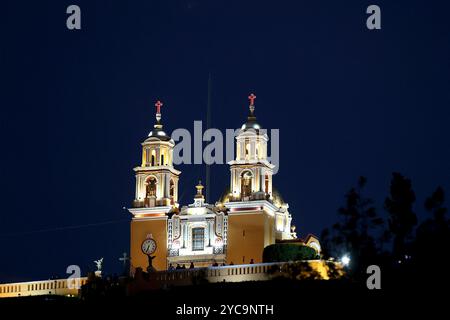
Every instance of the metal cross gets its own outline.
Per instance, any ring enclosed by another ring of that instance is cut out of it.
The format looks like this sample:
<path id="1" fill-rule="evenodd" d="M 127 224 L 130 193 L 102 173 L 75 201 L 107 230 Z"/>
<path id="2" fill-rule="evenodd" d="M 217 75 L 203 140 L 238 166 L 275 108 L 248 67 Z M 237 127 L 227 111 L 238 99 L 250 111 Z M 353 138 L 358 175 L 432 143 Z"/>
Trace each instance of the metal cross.
<path id="1" fill-rule="evenodd" d="M 126 252 L 124 252 L 122 257 L 118 259 L 123 262 L 124 268 L 126 265 L 128 260 L 129 262 L 130 258 L 131 257 L 128 257 Z"/>
<path id="2" fill-rule="evenodd" d="M 162 113 L 160 111 L 161 106 L 163 106 L 163 103 L 162 102 L 158 100 L 155 104 L 156 109 L 157 113 L 158 114 Z"/>
<path id="3" fill-rule="evenodd" d="M 250 105 L 252 106 L 254 105 L 254 101 L 256 98 L 256 97 L 253 93 L 249 95 L 248 98 L 250 101 Z"/>

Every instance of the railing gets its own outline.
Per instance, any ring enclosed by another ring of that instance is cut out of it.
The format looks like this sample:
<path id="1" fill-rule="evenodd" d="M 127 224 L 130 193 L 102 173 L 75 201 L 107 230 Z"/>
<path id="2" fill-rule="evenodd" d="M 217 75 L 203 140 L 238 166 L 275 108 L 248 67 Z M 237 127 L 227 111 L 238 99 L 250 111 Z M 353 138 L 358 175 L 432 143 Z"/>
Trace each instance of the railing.
<path id="1" fill-rule="evenodd" d="M 177 270 L 160 271 L 155 273 L 152 277 L 155 280 L 159 282 L 175 282 L 203 278 L 211 282 L 217 282 L 228 281 L 232 282 L 241 281 L 246 281 L 267 280 L 271 277 L 268 273 L 270 269 L 276 270 L 280 270 L 285 263 L 260 263 L 258 264 L 232 265 L 202 268 L 185 269 Z"/>
<path id="2" fill-rule="evenodd" d="M 231 282 L 254 281 L 262 281 L 269 280 L 277 276 L 283 275 L 283 267 L 292 263 L 284 262 L 282 263 L 263 263 L 255 264 L 235 265 L 188 269 L 161 271 L 151 274 L 151 279 L 162 285 L 189 285 L 196 281 L 203 280 L 210 282 Z M 323 260 L 310 260 L 304 262 L 308 264 L 311 269 L 318 273 L 322 279 L 328 279 L 328 269 L 327 262 Z"/>
<path id="3" fill-rule="evenodd" d="M 238 265 L 234 265 L 164 271 L 158 271 L 150 274 L 150 278 L 153 288 L 168 286 L 189 285 L 203 281 L 212 282 L 231 282 L 254 281 L 262 281 L 269 280 L 275 277 L 283 275 L 286 270 L 285 266 L 289 267 L 293 263 L 289 262 L 281 263 L 265 263 Z M 4 284 L 0 284 L 0 298 L 5 297 L 33 296 L 40 295 L 78 295 L 77 281 L 79 286 L 84 285 L 87 281 L 87 277 L 78 278 L 38 281 Z M 340 270 L 342 269 L 340 264 L 322 260 L 303 261 L 308 264 L 310 269 L 314 270 L 319 275 L 321 279 L 328 279 L 328 264 L 332 263 Z M 134 271 L 133 267 L 130 271 Z"/>
<path id="4" fill-rule="evenodd" d="M 41 295 L 77 295 L 80 286 L 84 285 L 87 280 L 86 276 L 81 278 L 59 279 L 51 280 L 37 281 L 16 283 L 0 284 L 0 298 L 7 297 L 32 296 Z"/>

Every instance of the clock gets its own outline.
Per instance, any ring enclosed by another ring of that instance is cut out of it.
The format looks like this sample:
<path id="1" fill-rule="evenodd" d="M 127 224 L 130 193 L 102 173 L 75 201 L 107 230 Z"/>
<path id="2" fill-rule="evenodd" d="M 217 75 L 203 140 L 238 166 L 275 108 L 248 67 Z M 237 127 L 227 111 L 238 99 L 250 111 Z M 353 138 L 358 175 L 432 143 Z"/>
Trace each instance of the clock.
<path id="1" fill-rule="evenodd" d="M 141 248 L 143 253 L 147 255 L 149 255 L 153 254 L 156 250 L 157 246 L 156 241 L 152 238 L 146 238 L 142 243 Z"/>

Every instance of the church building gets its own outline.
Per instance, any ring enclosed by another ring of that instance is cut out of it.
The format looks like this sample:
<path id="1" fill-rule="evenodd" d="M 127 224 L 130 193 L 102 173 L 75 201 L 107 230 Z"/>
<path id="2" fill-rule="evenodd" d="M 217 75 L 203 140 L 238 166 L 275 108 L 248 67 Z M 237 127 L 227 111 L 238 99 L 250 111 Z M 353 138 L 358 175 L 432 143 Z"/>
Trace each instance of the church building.
<path id="1" fill-rule="evenodd" d="M 214 204 L 206 204 L 202 185 L 199 181 L 191 204 L 181 206 L 178 202 L 178 184 L 181 173 L 173 165 L 173 150 L 176 142 L 163 130 L 161 119 L 161 101 L 156 102 L 156 124 L 142 145 L 142 160 L 140 166 L 134 168 L 136 180 L 134 202 L 129 211 L 132 215 L 130 248 L 131 262 L 134 268 L 140 267 L 145 270 L 149 265 L 156 270 L 166 270 L 171 266 L 184 265 L 188 267 L 192 262 L 196 267 L 226 264 L 245 264 L 262 262 L 263 251 L 266 246 L 280 242 L 300 241 L 316 250 L 320 255 L 320 243 L 316 237 L 310 235 L 304 240 L 297 239 L 288 204 L 284 202 L 272 186 L 274 165 L 268 161 L 268 137 L 256 120 L 254 103 L 256 96 L 250 95 L 249 116 L 240 129 L 236 137 L 235 159 L 229 162 L 230 170 L 230 180 L 229 191 Z"/>

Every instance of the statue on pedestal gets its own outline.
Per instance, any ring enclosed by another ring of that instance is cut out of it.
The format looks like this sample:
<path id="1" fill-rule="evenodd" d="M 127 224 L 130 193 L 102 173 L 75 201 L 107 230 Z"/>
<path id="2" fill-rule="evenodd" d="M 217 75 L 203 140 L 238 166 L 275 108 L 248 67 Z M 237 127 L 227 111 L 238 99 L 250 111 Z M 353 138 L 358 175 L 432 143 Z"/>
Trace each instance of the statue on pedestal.
<path id="1" fill-rule="evenodd" d="M 98 260 L 94 260 L 95 265 L 96 263 L 97 270 L 95 271 L 95 275 L 99 277 L 101 277 L 103 262 L 103 257 Z"/>

